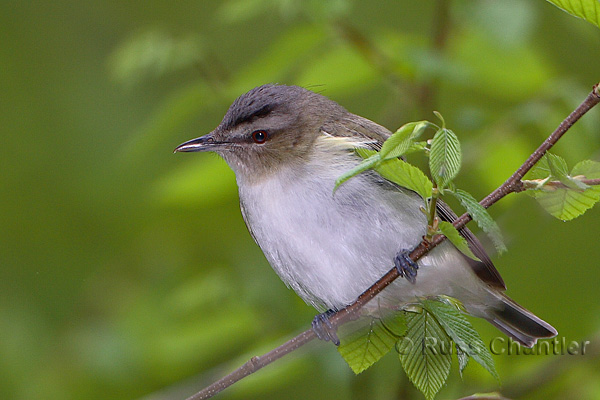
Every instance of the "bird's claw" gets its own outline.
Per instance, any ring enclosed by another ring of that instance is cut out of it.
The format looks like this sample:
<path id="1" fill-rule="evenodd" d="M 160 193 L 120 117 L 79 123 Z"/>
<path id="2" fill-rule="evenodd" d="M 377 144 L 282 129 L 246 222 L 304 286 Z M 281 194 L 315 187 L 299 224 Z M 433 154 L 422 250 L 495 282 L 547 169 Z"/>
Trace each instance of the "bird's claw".
<path id="1" fill-rule="evenodd" d="M 329 310 L 324 313 L 319 314 L 313 319 L 312 324 L 312 328 L 316 335 L 320 340 L 329 341 L 333 342 L 336 346 L 340 346 L 340 341 L 336 333 L 337 329 L 331 322 L 329 319 L 330 316 L 336 312 L 333 310 Z"/>
<path id="2" fill-rule="evenodd" d="M 407 250 L 401 250 L 396 256 L 394 260 L 394 264 L 398 272 L 400 277 L 405 277 L 410 283 L 414 284 L 416 283 L 416 279 L 418 267 L 417 263 L 412 260 L 409 256 L 411 252 Z"/>

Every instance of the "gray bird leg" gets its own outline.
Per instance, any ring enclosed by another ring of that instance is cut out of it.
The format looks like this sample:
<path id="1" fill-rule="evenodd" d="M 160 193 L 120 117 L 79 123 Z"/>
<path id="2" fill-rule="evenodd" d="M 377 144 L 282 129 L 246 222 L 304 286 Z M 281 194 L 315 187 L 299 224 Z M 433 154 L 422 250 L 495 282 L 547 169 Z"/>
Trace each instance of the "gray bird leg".
<path id="1" fill-rule="evenodd" d="M 337 347 L 341 344 L 336 332 L 337 328 L 330 322 L 329 317 L 336 312 L 331 309 L 327 311 L 316 316 L 315 317 L 312 322 L 312 328 L 316 335 L 320 340 L 329 341 L 333 342 Z"/>
<path id="2" fill-rule="evenodd" d="M 400 277 L 405 277 L 410 283 L 415 284 L 417 275 L 418 265 L 409 257 L 411 251 L 407 250 L 403 250 L 398 252 L 394 260 L 394 264 L 398 272 Z"/>

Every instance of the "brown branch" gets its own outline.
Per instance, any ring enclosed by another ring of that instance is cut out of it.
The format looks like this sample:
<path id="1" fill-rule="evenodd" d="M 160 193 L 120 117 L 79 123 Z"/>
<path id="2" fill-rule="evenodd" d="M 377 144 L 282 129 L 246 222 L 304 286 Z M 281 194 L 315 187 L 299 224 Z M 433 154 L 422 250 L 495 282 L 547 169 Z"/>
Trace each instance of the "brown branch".
<path id="1" fill-rule="evenodd" d="M 600 178 L 596 179 L 584 179 L 580 181 L 584 183 L 584 184 L 592 186 L 596 185 L 600 185 Z"/>
<path id="2" fill-rule="evenodd" d="M 505 397 L 498 393 L 491 393 L 489 394 L 482 394 L 484 395 L 477 394 L 465 397 L 458 399 L 459 400 L 509 400 L 511 399 Z"/>
<path id="3" fill-rule="evenodd" d="M 500 186 L 480 202 L 483 207 L 487 208 L 510 193 L 520 191 L 522 187 L 521 179 L 570 128 L 584 114 L 600 102 L 600 84 L 596 84 L 591 92 L 587 97 L 530 156 L 517 171 Z M 304 332 L 273 350 L 261 356 L 253 357 L 241 367 L 186 400 L 197 400 L 209 398 L 243 378 L 302 346 L 316 337 L 312 329 Z M 394 268 L 358 297 L 354 303 L 340 310 L 330 317 L 330 321 L 335 327 L 352 319 L 359 310 L 399 276 L 398 270 Z M 423 240 L 420 245 L 411 252 L 410 257 L 415 262 L 445 240 L 446 236 L 438 235 L 430 242 Z M 452 224 L 458 229 L 463 227 L 472 219 L 469 214 L 465 213 Z"/>
<path id="4" fill-rule="evenodd" d="M 559 181 L 554 181 L 542 182 L 544 180 L 536 179 L 534 180 L 523 180 L 521 187 L 519 191 L 523 191 L 529 189 L 537 189 L 539 185 L 542 185 L 543 189 L 550 189 L 548 190 L 557 189 L 570 189 L 572 188 Z M 578 181 L 584 183 L 585 185 L 592 186 L 600 185 L 600 179 L 578 179 Z"/>
<path id="5" fill-rule="evenodd" d="M 206 399 L 211 397 L 245 377 L 257 371 L 265 366 L 270 364 L 278 359 L 302 346 L 312 340 L 316 337 L 315 332 L 311 329 L 301 333 L 289 341 L 261 356 L 253 356 L 250 360 L 234 371 L 226 376 L 215 382 L 201 391 L 186 399 L 187 400 L 197 400 Z"/>

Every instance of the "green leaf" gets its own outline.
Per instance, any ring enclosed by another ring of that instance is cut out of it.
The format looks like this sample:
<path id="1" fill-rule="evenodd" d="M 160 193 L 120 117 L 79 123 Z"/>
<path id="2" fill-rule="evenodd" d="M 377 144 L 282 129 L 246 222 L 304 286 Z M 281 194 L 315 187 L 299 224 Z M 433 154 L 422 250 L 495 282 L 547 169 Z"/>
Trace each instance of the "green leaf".
<path id="1" fill-rule="evenodd" d="M 464 351 L 455 343 L 455 347 L 459 366 L 459 372 L 462 379 L 462 374 L 467 365 L 470 358 L 468 354 Z"/>
<path id="2" fill-rule="evenodd" d="M 431 197 L 433 185 L 424 173 L 418 168 L 397 158 L 393 158 L 386 161 L 381 161 L 380 153 L 373 150 L 361 148 L 354 149 L 364 160 L 358 165 L 340 176 L 336 181 L 334 192 L 342 184 L 351 178 L 369 169 L 373 169 L 383 177 L 403 187 L 407 188 L 416 192 L 424 199 Z"/>
<path id="3" fill-rule="evenodd" d="M 576 165 L 567 177 L 570 182 L 578 182 L 585 186 L 582 189 L 580 185 L 571 185 L 567 188 L 545 185 L 539 189 L 527 191 L 527 193 L 533 196 L 545 210 L 558 219 L 566 221 L 573 219 L 581 215 L 596 204 L 600 199 L 600 186 L 589 186 L 580 181 L 578 177 L 583 176 L 588 179 L 595 179 L 600 178 L 600 163 L 589 160 L 584 160 Z M 557 178 L 551 174 L 551 167 L 545 156 L 540 162 L 538 166 L 532 170 L 530 176 L 535 179 L 547 179 L 551 180 Z M 556 171 L 556 167 L 552 167 Z"/>
<path id="4" fill-rule="evenodd" d="M 407 326 L 406 315 L 406 311 L 399 311 L 392 315 L 381 320 L 384 327 L 398 338 L 402 337 L 406 334 Z"/>
<path id="5" fill-rule="evenodd" d="M 480 261 L 474 254 L 469 247 L 466 240 L 451 223 L 444 221 L 440 221 L 438 226 L 441 233 L 448 238 L 448 240 L 464 254 L 476 261 Z"/>
<path id="6" fill-rule="evenodd" d="M 552 153 L 547 152 L 544 156 L 545 158 L 552 176 L 558 179 L 565 178 L 568 174 L 568 167 L 566 161 L 561 157 Z"/>
<path id="7" fill-rule="evenodd" d="M 428 400 L 432 400 L 447 380 L 450 371 L 452 350 L 451 341 L 433 315 L 424 309 L 420 313 L 406 312 L 407 322 L 407 333 L 397 346 L 401 363 L 408 377 L 413 383 L 425 396 Z"/>
<path id="8" fill-rule="evenodd" d="M 414 191 L 420 195 L 423 199 L 427 199 L 431 197 L 433 187 L 432 183 L 420 169 L 406 162 L 396 159 L 390 159 L 376 166 L 375 169 L 378 173 L 386 179 L 391 181 L 401 186 Z"/>
<path id="9" fill-rule="evenodd" d="M 480 228 L 489 236 L 499 253 L 505 252 L 507 250 L 503 240 L 502 234 L 500 228 L 492 218 L 486 209 L 469 193 L 460 189 L 456 189 L 451 192 L 458 200 L 467 211 Z"/>
<path id="10" fill-rule="evenodd" d="M 422 306 L 435 317 L 444 330 L 447 335 L 455 342 L 458 347 L 481 365 L 493 376 L 497 379 L 499 379 L 491 354 L 477 332 L 468 321 L 464 315 L 454 306 L 442 300 L 425 299 L 421 301 Z"/>
<path id="11" fill-rule="evenodd" d="M 570 175 L 573 177 L 580 176 L 585 176 L 586 179 L 600 179 L 600 162 L 589 160 L 583 160 L 574 166 L 572 170 Z M 588 186 L 588 188 L 594 188 L 598 186 Z"/>
<path id="12" fill-rule="evenodd" d="M 550 153 L 546 153 L 544 158 L 548 164 L 549 172 L 550 170 L 550 179 L 559 181 L 568 187 L 575 190 L 583 190 L 588 186 L 581 182 L 571 179 L 568 172 L 568 167 L 566 161 L 561 157 L 557 155 Z"/>
<path id="13" fill-rule="evenodd" d="M 401 127 L 383 143 L 382 147 L 379 153 L 382 160 L 385 160 L 393 158 L 397 158 L 405 154 L 413 145 L 415 141 L 431 123 L 424 121 L 420 121 L 416 122 L 411 122 L 406 124 Z"/>
<path id="14" fill-rule="evenodd" d="M 404 332 L 406 328 L 406 324 L 403 311 L 402 313 L 398 313 L 384 321 L 380 319 L 369 317 L 370 321 L 366 325 L 362 319 L 357 323 L 361 323 L 361 327 L 350 334 L 342 338 L 338 351 L 351 368 L 355 374 L 359 374 L 375 363 L 392 349 L 399 338 Z"/>
<path id="15" fill-rule="evenodd" d="M 569 188 L 576 190 L 585 190 L 590 186 L 573 177 L 574 173 L 569 174 L 566 161 L 561 157 L 551 153 L 547 152 L 544 156 L 526 176 L 531 178 L 543 181 L 559 181 Z M 541 182 L 542 187 L 546 182 Z"/>
<path id="16" fill-rule="evenodd" d="M 598 201 L 598 194 L 593 191 L 577 192 L 567 189 L 559 188 L 552 192 L 544 191 L 535 191 L 531 193 L 539 203 L 548 213 L 561 220 L 566 221 L 571 220 L 581 215 Z"/>
<path id="17" fill-rule="evenodd" d="M 568 178 L 568 183 L 564 183 L 569 187 L 575 190 L 584 191 L 591 188 L 593 186 L 598 186 L 596 185 L 588 185 L 580 180 L 584 177 L 587 179 L 594 179 L 595 176 L 600 176 L 598 172 L 598 166 L 600 166 L 600 163 L 589 160 L 585 160 L 575 165 L 575 166 L 567 178 Z"/>
<path id="18" fill-rule="evenodd" d="M 427 141 L 421 141 L 417 142 L 414 142 L 404 154 L 407 155 L 412 153 L 417 152 L 429 151 Z"/>
<path id="19" fill-rule="evenodd" d="M 349 179 L 365 171 L 374 167 L 381 159 L 379 155 L 376 151 L 372 151 L 361 149 L 357 149 L 357 152 L 362 155 L 366 152 L 372 153 L 369 157 L 365 159 L 359 164 L 355 167 L 341 175 L 336 181 L 334 191 L 337 190 L 338 187 Z M 358 151 L 362 150 L 363 154 Z"/>
<path id="20" fill-rule="evenodd" d="M 556 181 L 559 181 L 568 187 L 575 190 L 584 190 L 588 188 L 584 183 L 571 177 L 568 172 L 568 167 L 566 161 L 561 157 L 551 153 L 547 152 L 544 156 L 536 165 L 527 176 L 533 179 Z"/>
<path id="21" fill-rule="evenodd" d="M 551 173 L 546 156 L 551 153 L 546 153 L 531 170 L 527 173 L 526 177 L 529 179 L 545 179 L 551 177 Z"/>
<path id="22" fill-rule="evenodd" d="M 452 131 L 445 128 L 441 128 L 435 134 L 431 144 L 430 157 L 429 164 L 432 177 L 442 192 L 447 185 L 459 172 L 462 158 L 460 144 L 457 137 Z"/>
<path id="23" fill-rule="evenodd" d="M 600 27 L 600 3 L 596 0 L 547 0 L 554 5 L 572 15 L 583 19 L 599 27 Z"/>

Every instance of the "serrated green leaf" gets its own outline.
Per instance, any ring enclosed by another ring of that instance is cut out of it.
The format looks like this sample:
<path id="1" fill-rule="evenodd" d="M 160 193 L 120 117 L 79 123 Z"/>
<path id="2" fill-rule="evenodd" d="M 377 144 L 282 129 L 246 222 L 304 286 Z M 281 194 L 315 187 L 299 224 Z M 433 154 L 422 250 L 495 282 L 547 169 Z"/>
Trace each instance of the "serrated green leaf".
<path id="1" fill-rule="evenodd" d="M 342 184 L 349 179 L 369 169 L 373 169 L 385 178 L 401 186 L 414 191 L 425 199 L 431 197 L 433 184 L 431 182 L 420 169 L 412 165 L 397 158 L 393 158 L 386 161 L 381 161 L 380 153 L 373 150 L 361 148 L 354 149 L 364 160 L 357 166 L 341 175 L 336 181 L 334 192 Z"/>
<path id="2" fill-rule="evenodd" d="M 546 153 L 545 157 L 548 163 L 549 168 L 551 173 L 550 179 L 559 181 L 569 188 L 575 190 L 584 190 L 588 188 L 588 185 L 569 176 L 567 163 L 562 157 L 555 155 L 551 153 Z"/>
<path id="3" fill-rule="evenodd" d="M 430 124 L 429 122 L 425 121 L 409 122 L 402 126 L 384 142 L 379 153 L 382 160 L 385 160 L 393 158 L 397 158 L 405 154 L 409 150 L 416 140 Z"/>
<path id="4" fill-rule="evenodd" d="M 575 191 L 568 189 L 559 188 L 552 192 L 540 191 L 531 192 L 533 196 L 548 213 L 561 220 L 566 221 L 571 220 L 581 215 L 596 204 L 600 198 L 600 194 L 597 187 L 593 187 L 582 192 Z"/>
<path id="5" fill-rule="evenodd" d="M 459 172 L 462 158 L 460 144 L 456 135 L 450 130 L 443 128 L 437 131 L 432 141 L 431 146 L 429 164 L 432 177 L 440 190 L 443 190 L 447 185 Z"/>
<path id="6" fill-rule="evenodd" d="M 407 375 L 411 381 L 425 396 L 428 400 L 432 400 L 447 380 L 450 371 L 452 350 L 451 341 L 433 315 L 423 309 L 421 313 L 406 313 L 407 319 L 407 333 L 397 346 L 401 363 Z"/>
<path id="7" fill-rule="evenodd" d="M 352 333 L 342 338 L 338 351 L 351 368 L 355 374 L 359 374 L 375 363 L 393 348 L 400 335 L 404 333 L 406 324 L 404 320 L 404 313 L 399 313 L 383 321 L 377 318 L 368 317 L 370 320 Z"/>
<path id="8" fill-rule="evenodd" d="M 433 186 L 431 182 L 423 172 L 418 168 L 406 162 L 396 159 L 390 159 L 376 166 L 374 170 L 386 179 L 399 185 L 414 191 L 424 199 L 429 199 L 432 195 Z"/>
<path id="9" fill-rule="evenodd" d="M 499 379 L 491 354 L 477 332 L 462 313 L 454 306 L 444 301 L 426 299 L 421 301 L 423 308 L 433 315 L 449 337 L 455 342 L 458 347 L 485 368 L 493 376 L 497 379 Z"/>
<path id="10" fill-rule="evenodd" d="M 428 151 L 428 145 L 427 141 L 420 141 L 418 142 L 414 142 L 405 153 L 405 155 L 407 155 L 415 152 Z"/>
<path id="11" fill-rule="evenodd" d="M 364 159 L 370 158 L 371 156 L 379 154 L 378 153 L 378 152 L 369 148 L 357 147 L 355 150 L 355 151 L 358 155 Z"/>
<path id="12" fill-rule="evenodd" d="M 576 180 L 569 176 L 567 162 L 562 158 L 554 154 L 547 152 L 539 161 L 533 169 L 526 176 L 533 179 L 555 181 L 560 181 L 568 187 L 577 190 L 585 190 L 588 186 Z"/>
<path id="13" fill-rule="evenodd" d="M 581 215 L 596 204 L 600 199 L 600 186 L 591 186 L 585 185 L 584 190 L 578 187 L 574 189 L 570 186 L 567 188 L 547 187 L 543 185 L 541 189 L 527 191 L 527 193 L 534 197 L 546 211 L 558 219 L 566 221 L 573 219 Z M 568 177 L 572 181 L 576 181 L 578 176 L 584 176 L 588 179 L 593 179 L 600 178 L 600 163 L 589 160 L 584 160 L 575 166 Z M 549 172 L 550 168 L 544 158 L 540 163 L 541 165 L 533 171 L 531 175 L 535 178 L 540 179 L 545 179 L 544 173 Z"/>
<path id="14" fill-rule="evenodd" d="M 600 3 L 596 0 L 546 0 L 561 9 L 572 15 L 583 19 L 593 24 L 598 27 L 600 27 Z"/>
<path id="15" fill-rule="evenodd" d="M 470 358 L 468 354 L 464 351 L 455 343 L 455 348 L 457 356 L 457 358 L 459 366 L 459 372 L 462 379 L 462 374 L 467 365 Z"/>
<path id="16" fill-rule="evenodd" d="M 552 153 L 548 152 L 544 155 L 544 159 L 545 158 L 552 176 L 556 179 L 559 179 L 568 176 L 568 167 L 566 161 L 561 157 Z"/>
<path id="17" fill-rule="evenodd" d="M 489 236 L 499 253 L 505 252 L 507 250 L 503 240 L 502 234 L 499 227 L 485 208 L 479 204 L 475 198 L 469 193 L 460 189 L 456 189 L 451 192 L 458 200 L 467 211 L 480 228 Z"/>
<path id="18" fill-rule="evenodd" d="M 587 179 L 596 179 L 600 178 L 600 162 L 589 160 L 583 160 L 574 166 L 570 174 L 570 179 L 579 179 L 579 177 L 584 177 Z M 585 190 L 600 191 L 599 185 L 585 185 Z"/>
<path id="19" fill-rule="evenodd" d="M 372 150 L 372 155 L 365 159 L 359 164 L 355 167 L 341 175 L 336 181 L 335 183 L 334 192 L 338 187 L 349 179 L 367 170 L 372 168 L 380 161 L 380 157 L 378 153 Z"/>
<path id="20" fill-rule="evenodd" d="M 388 330 L 394 335 L 398 338 L 402 337 L 406 332 L 407 328 L 406 315 L 406 311 L 398 311 L 393 314 L 382 319 L 381 321 L 384 327 Z"/>
<path id="21" fill-rule="evenodd" d="M 467 242 L 465 238 L 461 236 L 457 229 L 450 223 L 446 221 L 440 221 L 438 226 L 441 233 L 448 238 L 448 240 L 464 254 L 476 261 L 481 261 L 474 254 L 469 247 Z"/>
<path id="22" fill-rule="evenodd" d="M 551 176 L 550 169 L 548 165 L 548 161 L 544 155 L 536 164 L 526 175 L 527 179 L 532 179 L 543 180 L 548 178 Z"/>
<path id="23" fill-rule="evenodd" d="M 567 165 L 564 159 L 551 153 L 547 152 L 527 174 L 526 177 L 529 179 L 538 181 L 540 186 L 539 189 L 551 190 L 555 190 L 555 187 L 542 187 L 549 181 L 568 181 L 568 172 Z"/>
<path id="24" fill-rule="evenodd" d="M 570 176 L 584 176 L 588 179 L 596 179 L 600 178 L 600 162 L 589 160 L 583 160 L 574 166 L 573 170 L 571 172 Z"/>
<path id="25" fill-rule="evenodd" d="M 546 159 L 551 174 L 550 179 L 559 181 L 569 188 L 576 190 L 584 190 L 587 185 L 583 186 L 581 182 L 578 183 L 570 178 L 568 174 L 568 167 L 566 161 L 561 157 L 551 153 L 547 153 L 544 157 Z"/>

